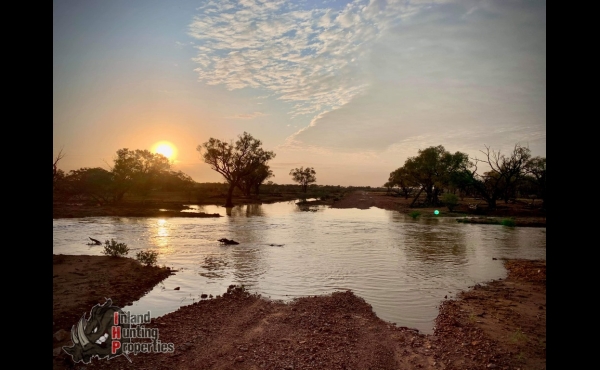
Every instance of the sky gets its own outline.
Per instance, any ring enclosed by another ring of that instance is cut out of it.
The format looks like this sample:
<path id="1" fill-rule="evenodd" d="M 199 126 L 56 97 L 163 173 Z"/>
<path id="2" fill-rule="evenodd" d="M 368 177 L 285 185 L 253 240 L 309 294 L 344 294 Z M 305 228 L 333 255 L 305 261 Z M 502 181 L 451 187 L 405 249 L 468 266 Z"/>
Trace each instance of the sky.
<path id="1" fill-rule="evenodd" d="M 202 1 L 180 0 L 53 0 L 53 160 L 63 151 L 58 167 L 66 172 L 85 167 L 100 167 L 110 170 L 117 151 L 123 148 L 156 150 L 157 143 L 166 141 L 174 147 L 173 170 L 186 173 L 198 182 L 224 182 L 224 178 L 205 163 L 196 148 L 212 137 L 230 143 L 245 131 L 262 142 L 262 147 L 277 154 L 269 164 L 275 176 L 269 180 L 279 184 L 293 184 L 289 171 L 297 167 L 314 167 L 319 185 L 382 186 L 393 171 L 427 147 L 442 145 L 448 152 L 462 152 L 480 160 L 487 148 L 508 155 L 516 145 L 528 146 L 533 156 L 546 157 L 546 2 L 537 0 L 444 0 L 436 1 L 356 0 L 286 1 L 280 0 Z"/>

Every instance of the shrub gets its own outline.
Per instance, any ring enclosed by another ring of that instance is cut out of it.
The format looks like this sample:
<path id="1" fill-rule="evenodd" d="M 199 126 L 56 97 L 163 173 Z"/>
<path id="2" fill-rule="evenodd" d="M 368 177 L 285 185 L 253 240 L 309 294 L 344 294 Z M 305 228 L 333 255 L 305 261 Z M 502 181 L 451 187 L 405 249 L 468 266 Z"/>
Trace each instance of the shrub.
<path id="1" fill-rule="evenodd" d="M 414 219 L 415 219 L 422 214 L 418 211 L 413 211 L 409 213 L 409 216 L 413 218 Z"/>
<path id="2" fill-rule="evenodd" d="M 141 263 L 147 266 L 155 266 L 157 261 L 158 253 L 159 252 L 153 251 L 139 251 L 136 255 L 136 259 Z"/>
<path id="3" fill-rule="evenodd" d="M 106 239 L 103 254 L 115 257 L 120 257 L 128 254 L 129 250 L 127 244 L 123 243 L 118 243 L 113 239 L 109 240 L 111 241 L 107 240 Z"/>
<path id="4" fill-rule="evenodd" d="M 454 208 L 458 205 L 458 201 L 459 199 L 457 195 L 450 193 L 446 193 L 442 195 L 442 200 L 446 207 L 452 212 Z"/>
<path id="5" fill-rule="evenodd" d="M 517 224 L 516 223 L 514 219 L 507 218 L 509 219 L 503 219 L 501 222 L 502 225 L 507 226 L 513 227 Z"/>

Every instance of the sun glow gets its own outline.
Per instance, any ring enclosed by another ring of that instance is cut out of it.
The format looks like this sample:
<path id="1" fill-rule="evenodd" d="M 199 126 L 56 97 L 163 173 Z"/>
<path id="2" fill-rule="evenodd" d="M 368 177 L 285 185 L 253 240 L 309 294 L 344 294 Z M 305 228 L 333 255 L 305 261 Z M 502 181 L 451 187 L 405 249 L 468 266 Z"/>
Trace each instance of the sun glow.
<path id="1" fill-rule="evenodd" d="M 172 143 L 166 141 L 162 141 L 154 144 L 153 147 L 152 152 L 156 153 L 161 154 L 167 158 L 171 161 L 175 159 L 177 153 L 177 149 L 176 148 Z"/>

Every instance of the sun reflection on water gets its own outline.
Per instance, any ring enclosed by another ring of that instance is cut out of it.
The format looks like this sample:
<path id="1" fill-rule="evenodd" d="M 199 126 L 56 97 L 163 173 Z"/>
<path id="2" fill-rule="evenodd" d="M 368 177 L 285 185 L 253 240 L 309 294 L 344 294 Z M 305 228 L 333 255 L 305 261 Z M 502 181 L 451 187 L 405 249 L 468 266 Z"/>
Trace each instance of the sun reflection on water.
<path id="1" fill-rule="evenodd" d="M 171 235 L 171 224 L 165 219 L 157 219 L 151 230 L 153 235 L 151 238 L 153 244 L 157 246 L 160 250 L 160 254 L 170 254 L 169 239 Z"/>

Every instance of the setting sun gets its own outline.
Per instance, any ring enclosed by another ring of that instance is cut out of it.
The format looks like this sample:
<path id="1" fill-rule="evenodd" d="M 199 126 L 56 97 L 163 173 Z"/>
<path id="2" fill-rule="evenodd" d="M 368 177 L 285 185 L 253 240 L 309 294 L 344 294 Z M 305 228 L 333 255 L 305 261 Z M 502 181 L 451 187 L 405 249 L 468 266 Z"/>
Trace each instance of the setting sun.
<path id="1" fill-rule="evenodd" d="M 175 159 L 177 152 L 176 147 L 171 143 L 166 141 L 162 141 L 154 144 L 153 147 L 152 152 L 164 155 L 167 158 L 171 161 Z"/>

